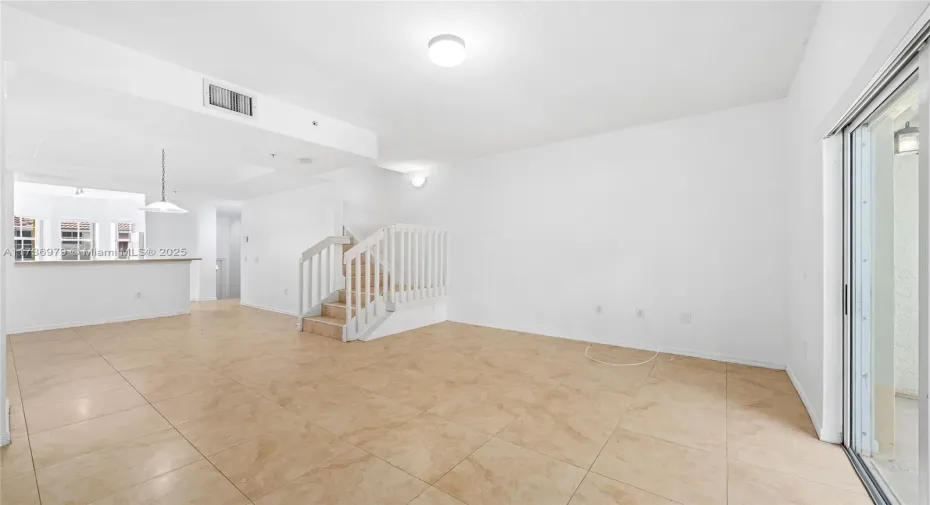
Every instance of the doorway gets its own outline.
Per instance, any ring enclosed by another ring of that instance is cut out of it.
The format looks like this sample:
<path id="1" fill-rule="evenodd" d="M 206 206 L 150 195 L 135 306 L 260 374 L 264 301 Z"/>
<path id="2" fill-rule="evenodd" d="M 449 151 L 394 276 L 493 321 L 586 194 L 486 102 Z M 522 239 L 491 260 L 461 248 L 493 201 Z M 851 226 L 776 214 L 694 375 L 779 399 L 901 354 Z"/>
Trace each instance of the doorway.
<path id="1" fill-rule="evenodd" d="M 228 280 L 228 272 L 225 258 L 218 258 L 216 261 L 216 293 L 217 299 L 225 299 L 229 297 L 228 293 L 229 289 Z"/>

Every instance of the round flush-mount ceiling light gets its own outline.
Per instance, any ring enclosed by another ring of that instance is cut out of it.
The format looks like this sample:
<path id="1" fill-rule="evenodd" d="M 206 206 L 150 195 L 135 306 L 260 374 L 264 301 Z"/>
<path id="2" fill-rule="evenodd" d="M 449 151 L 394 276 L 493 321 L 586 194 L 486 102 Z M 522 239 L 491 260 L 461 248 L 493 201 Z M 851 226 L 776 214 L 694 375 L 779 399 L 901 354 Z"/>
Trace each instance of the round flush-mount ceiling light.
<path id="1" fill-rule="evenodd" d="M 462 63 L 465 59 L 467 55 L 464 40 L 457 36 L 449 34 L 443 34 L 433 37 L 428 44 L 428 51 L 430 60 L 437 65 L 443 67 L 454 67 Z"/>

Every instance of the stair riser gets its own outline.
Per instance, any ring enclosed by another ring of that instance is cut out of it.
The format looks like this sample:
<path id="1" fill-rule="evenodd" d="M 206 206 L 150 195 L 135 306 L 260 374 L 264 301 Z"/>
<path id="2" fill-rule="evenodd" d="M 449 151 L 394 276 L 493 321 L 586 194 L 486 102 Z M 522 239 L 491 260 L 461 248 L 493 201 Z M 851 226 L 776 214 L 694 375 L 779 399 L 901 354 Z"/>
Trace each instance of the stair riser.
<path id="1" fill-rule="evenodd" d="M 376 293 L 377 292 L 383 293 L 388 287 L 382 283 L 378 283 L 378 288 L 380 289 L 375 290 L 375 282 L 372 278 L 366 287 L 366 278 L 362 277 L 359 281 L 357 285 L 355 281 L 356 280 L 352 280 L 351 289 L 354 294 L 357 290 L 363 293 L 368 292 Z"/>
<path id="2" fill-rule="evenodd" d="M 346 307 L 329 305 L 324 305 L 322 311 L 323 316 L 338 318 L 344 320 L 346 317 Z M 352 317 L 355 317 L 357 310 L 353 306 L 352 313 Z"/>
<path id="3" fill-rule="evenodd" d="M 339 340 L 342 340 L 342 336 L 343 328 L 339 326 L 324 323 L 308 319 L 304 319 L 303 327 L 303 331 L 331 338 Z"/>

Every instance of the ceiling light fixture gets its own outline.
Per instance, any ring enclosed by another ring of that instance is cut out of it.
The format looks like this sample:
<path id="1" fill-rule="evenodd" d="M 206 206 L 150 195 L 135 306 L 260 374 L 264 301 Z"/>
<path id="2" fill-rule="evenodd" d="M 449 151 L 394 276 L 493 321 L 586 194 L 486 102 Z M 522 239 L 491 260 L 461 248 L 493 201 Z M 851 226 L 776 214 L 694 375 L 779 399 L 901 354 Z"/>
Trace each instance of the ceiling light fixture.
<path id="1" fill-rule="evenodd" d="M 428 52 L 430 60 L 437 65 L 443 67 L 454 67 L 460 64 L 465 60 L 467 55 L 465 43 L 460 37 L 449 34 L 443 34 L 433 37 L 428 44 Z"/>
<path id="2" fill-rule="evenodd" d="M 894 133 L 894 150 L 895 154 L 906 154 L 918 152 L 919 146 L 919 131 L 918 127 L 911 127 L 909 122 L 906 122 L 905 127 L 899 130 Z"/>
<path id="3" fill-rule="evenodd" d="M 416 175 L 411 178 L 411 184 L 416 188 L 420 188 L 424 186 L 427 181 L 427 177 L 424 175 Z"/>
<path id="4" fill-rule="evenodd" d="M 78 187 L 75 191 L 74 196 L 77 197 L 84 195 L 84 193 L 85 193 L 83 188 Z"/>
<path id="5" fill-rule="evenodd" d="M 147 212 L 164 213 L 186 213 L 189 212 L 166 200 L 165 177 L 166 173 L 165 162 L 165 150 L 162 148 L 162 172 L 161 201 L 151 203 L 140 209 Z"/>

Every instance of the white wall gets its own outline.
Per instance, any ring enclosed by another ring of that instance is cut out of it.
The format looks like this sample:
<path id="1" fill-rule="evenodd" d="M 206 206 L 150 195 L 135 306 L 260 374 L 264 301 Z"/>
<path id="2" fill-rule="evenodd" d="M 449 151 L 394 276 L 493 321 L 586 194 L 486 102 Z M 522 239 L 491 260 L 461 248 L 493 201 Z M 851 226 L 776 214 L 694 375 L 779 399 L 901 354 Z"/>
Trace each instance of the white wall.
<path id="1" fill-rule="evenodd" d="M 417 306 L 403 308 L 393 313 L 365 339 L 369 341 L 441 322 L 448 320 L 448 305 L 447 300 L 441 300 Z"/>
<path id="2" fill-rule="evenodd" d="M 785 136 L 788 161 L 785 168 L 791 190 L 785 206 L 789 217 L 789 270 L 786 276 L 789 314 L 787 357 L 788 370 L 822 438 L 834 441 L 841 440 L 842 406 L 842 165 L 835 162 L 825 166 L 822 138 L 867 85 L 926 6 L 922 3 L 874 2 L 828 2 L 823 5 L 787 100 L 789 118 Z"/>
<path id="3" fill-rule="evenodd" d="M 451 231 L 450 320 L 612 344 L 649 348 L 779 367 L 785 366 L 786 298 L 786 181 L 782 152 L 784 128 L 782 100 L 615 132 L 495 156 L 432 173 L 426 186 L 395 197 L 411 203 L 414 223 L 442 225 Z M 646 311 L 643 319 L 635 318 L 637 308 Z"/>
<path id="4" fill-rule="evenodd" d="M 183 214 L 146 213 L 146 249 L 156 252 L 152 257 L 160 257 L 176 255 L 178 251 L 187 252 L 181 256 L 201 259 L 190 263 L 190 301 L 207 301 L 216 299 L 216 276 L 215 272 L 216 254 L 216 206 L 210 202 L 190 201 L 177 201 L 176 203 L 190 212 Z"/>
<path id="5" fill-rule="evenodd" d="M 404 222 L 412 216 L 411 209 L 417 207 L 416 194 L 408 182 L 409 176 L 375 167 L 353 167 L 325 174 L 321 177 L 325 182 L 322 187 L 341 198 L 341 211 L 345 224 L 362 239 L 383 226 Z"/>
<path id="6" fill-rule="evenodd" d="M 57 328 L 63 328 L 189 313 L 188 295 L 190 270 L 188 262 L 151 263 L 100 261 L 84 263 L 80 265 L 55 263 L 19 265 L 8 268 L 10 295 L 7 300 L 7 331 L 11 333 Z"/>
<path id="7" fill-rule="evenodd" d="M 296 299 L 298 259 L 303 251 L 317 243 L 325 237 L 341 233 L 342 219 L 342 201 L 340 195 L 329 184 L 270 195 L 245 201 L 242 208 L 241 221 L 241 304 L 280 312 L 296 314 Z"/>
<path id="8" fill-rule="evenodd" d="M 919 368 L 918 335 L 919 304 L 918 293 L 918 218 L 919 214 L 918 175 L 918 157 L 914 155 L 894 156 L 894 268 L 895 290 L 894 347 L 895 391 L 915 397 L 918 393 L 918 372 Z M 897 121 L 894 128 L 903 127 L 903 121 Z M 910 123 L 916 126 L 916 118 Z"/>

